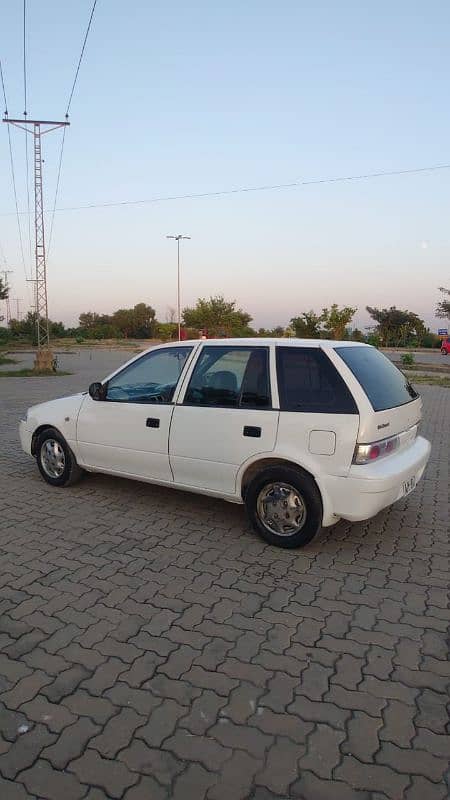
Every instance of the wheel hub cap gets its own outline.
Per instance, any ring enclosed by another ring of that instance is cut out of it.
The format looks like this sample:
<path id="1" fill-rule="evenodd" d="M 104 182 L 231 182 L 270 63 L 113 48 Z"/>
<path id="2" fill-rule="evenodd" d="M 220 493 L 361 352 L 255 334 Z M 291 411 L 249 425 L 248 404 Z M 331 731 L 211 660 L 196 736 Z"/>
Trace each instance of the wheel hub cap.
<path id="1" fill-rule="evenodd" d="M 42 467 L 48 476 L 52 478 L 59 478 L 63 474 L 65 467 L 65 458 L 64 451 L 61 445 L 58 441 L 51 439 L 47 439 L 42 445 L 40 454 Z"/>
<path id="2" fill-rule="evenodd" d="M 306 508 L 301 493 L 294 487 L 285 483 L 278 482 L 269 484 L 262 489 L 257 499 L 257 510 L 260 520 L 267 529 L 277 535 L 289 536 L 299 532 L 304 526 L 306 519 Z"/>

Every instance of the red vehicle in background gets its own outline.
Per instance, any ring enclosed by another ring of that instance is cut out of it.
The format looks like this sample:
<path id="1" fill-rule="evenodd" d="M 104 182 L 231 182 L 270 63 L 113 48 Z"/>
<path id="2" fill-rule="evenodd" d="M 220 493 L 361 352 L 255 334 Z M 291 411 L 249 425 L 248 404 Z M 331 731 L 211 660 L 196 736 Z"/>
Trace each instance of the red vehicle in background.
<path id="1" fill-rule="evenodd" d="M 446 337 L 448 338 L 443 339 L 442 343 L 441 344 L 441 354 L 446 355 L 450 354 L 450 338 Z"/>

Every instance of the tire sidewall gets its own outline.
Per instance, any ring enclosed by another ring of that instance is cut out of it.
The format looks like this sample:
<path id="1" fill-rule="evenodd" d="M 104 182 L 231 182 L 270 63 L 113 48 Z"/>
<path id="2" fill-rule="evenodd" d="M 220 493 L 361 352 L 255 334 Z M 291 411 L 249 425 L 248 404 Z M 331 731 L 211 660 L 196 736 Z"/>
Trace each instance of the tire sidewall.
<path id="1" fill-rule="evenodd" d="M 63 487 L 70 481 L 74 465 L 74 457 L 67 443 L 62 435 L 56 429 L 48 429 L 38 436 L 36 451 L 36 459 L 39 470 L 45 481 L 51 485 L 57 487 Z M 45 441 L 51 439 L 57 441 L 63 449 L 65 458 L 65 465 L 64 470 L 61 476 L 57 478 L 53 478 L 47 474 L 41 462 L 41 448 Z"/>
<path id="2" fill-rule="evenodd" d="M 270 544 L 284 548 L 294 548 L 301 547 L 309 543 L 321 528 L 323 514 L 322 503 L 320 493 L 314 481 L 308 474 L 294 468 L 280 465 L 266 468 L 256 475 L 248 487 L 245 498 L 247 513 L 254 528 L 261 537 Z M 288 483 L 298 490 L 301 494 L 306 507 L 306 520 L 304 526 L 299 532 L 289 536 L 278 535 L 267 529 L 261 521 L 257 512 L 257 502 L 259 494 L 266 484 L 275 482 L 283 482 Z"/>

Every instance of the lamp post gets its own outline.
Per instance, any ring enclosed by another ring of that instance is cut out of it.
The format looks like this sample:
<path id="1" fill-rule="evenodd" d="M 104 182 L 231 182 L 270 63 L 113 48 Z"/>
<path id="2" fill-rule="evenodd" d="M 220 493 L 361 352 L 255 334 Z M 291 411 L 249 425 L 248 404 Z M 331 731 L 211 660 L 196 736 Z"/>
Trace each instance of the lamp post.
<path id="1" fill-rule="evenodd" d="M 192 237 L 179 234 L 180 235 L 167 235 L 166 238 L 176 240 L 177 244 L 177 308 L 178 330 L 178 340 L 181 341 L 181 303 L 180 280 L 180 241 L 184 239 L 189 239 Z"/>

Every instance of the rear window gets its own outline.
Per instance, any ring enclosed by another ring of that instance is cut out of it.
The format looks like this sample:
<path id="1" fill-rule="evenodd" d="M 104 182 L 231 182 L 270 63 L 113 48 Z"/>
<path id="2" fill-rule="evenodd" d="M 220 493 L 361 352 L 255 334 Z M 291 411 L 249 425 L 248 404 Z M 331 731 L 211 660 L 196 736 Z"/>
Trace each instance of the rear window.
<path id="1" fill-rule="evenodd" d="M 400 406 L 410 402 L 417 398 L 418 394 L 410 384 L 406 377 L 394 365 L 387 357 L 375 348 L 351 347 L 336 347 L 336 351 L 353 373 L 365 392 L 374 410 L 379 411 Z"/>
<path id="2" fill-rule="evenodd" d="M 354 399 L 348 388 L 330 360 L 320 348 L 277 347 L 277 368 L 280 405 L 280 409 L 286 411 L 341 414 L 357 414 L 358 412 Z"/>

